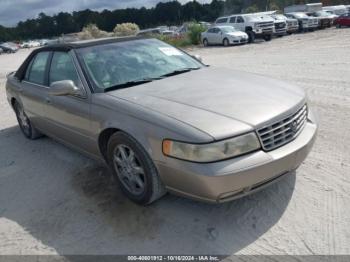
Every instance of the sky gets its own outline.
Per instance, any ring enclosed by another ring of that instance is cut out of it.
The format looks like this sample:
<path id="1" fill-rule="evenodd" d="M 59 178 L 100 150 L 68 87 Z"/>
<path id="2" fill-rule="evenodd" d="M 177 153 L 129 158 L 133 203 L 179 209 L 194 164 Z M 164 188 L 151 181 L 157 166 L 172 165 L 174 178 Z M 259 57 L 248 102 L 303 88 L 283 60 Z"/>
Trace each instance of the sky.
<path id="1" fill-rule="evenodd" d="M 167 0 L 0 0 L 0 25 L 7 26 L 15 26 L 19 21 L 23 21 L 29 18 L 35 18 L 40 12 L 44 12 L 45 14 L 52 15 L 61 12 L 69 12 L 83 10 L 88 8 L 93 10 L 97 10 L 110 9 L 108 10 L 120 9 L 130 7 L 143 7 L 141 6 L 150 7 L 155 6 L 158 2 Z M 199 2 L 212 2 L 209 0 L 196 0 Z M 178 0 L 179 2 L 184 3 L 190 0 Z"/>

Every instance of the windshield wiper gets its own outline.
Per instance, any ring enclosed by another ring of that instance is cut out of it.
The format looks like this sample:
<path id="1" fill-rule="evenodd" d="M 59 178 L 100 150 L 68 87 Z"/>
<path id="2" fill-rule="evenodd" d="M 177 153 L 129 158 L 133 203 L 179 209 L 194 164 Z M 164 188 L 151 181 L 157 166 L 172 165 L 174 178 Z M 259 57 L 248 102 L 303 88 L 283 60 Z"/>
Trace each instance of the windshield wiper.
<path id="1" fill-rule="evenodd" d="M 108 92 L 114 90 L 125 88 L 126 88 L 151 82 L 158 78 L 147 78 L 143 79 L 130 81 L 120 84 L 115 85 L 110 87 L 105 88 L 104 91 L 104 92 Z"/>
<path id="2" fill-rule="evenodd" d="M 175 70 L 169 73 L 163 75 L 160 77 L 168 77 L 178 75 L 184 73 L 189 72 L 193 70 L 197 70 L 201 68 L 199 67 L 196 67 L 192 68 L 187 68 Z"/>

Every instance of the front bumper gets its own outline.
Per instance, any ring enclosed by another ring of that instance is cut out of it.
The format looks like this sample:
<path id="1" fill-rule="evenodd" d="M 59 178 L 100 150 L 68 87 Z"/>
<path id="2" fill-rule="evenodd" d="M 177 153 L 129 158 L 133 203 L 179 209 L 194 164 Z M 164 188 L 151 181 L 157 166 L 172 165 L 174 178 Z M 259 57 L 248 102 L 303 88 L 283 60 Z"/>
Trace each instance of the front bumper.
<path id="1" fill-rule="evenodd" d="M 167 163 L 159 162 L 155 162 L 162 180 L 170 192 L 198 200 L 217 203 L 229 201 L 257 191 L 291 172 L 300 166 L 310 151 L 316 138 L 317 128 L 317 124 L 308 121 L 303 130 L 294 140 L 284 146 L 269 152 L 265 152 L 261 150 L 247 155 L 232 159 L 219 162 L 204 164 L 195 163 L 169 158 Z"/>
<path id="2" fill-rule="evenodd" d="M 232 38 L 228 41 L 230 41 L 230 44 L 236 45 L 240 44 L 244 44 L 248 42 L 248 38 Z"/>
<path id="3" fill-rule="evenodd" d="M 273 33 L 275 34 L 273 35 L 282 36 L 280 35 L 285 35 L 287 31 L 286 28 L 282 28 L 284 29 L 275 29 Z"/>
<path id="4" fill-rule="evenodd" d="M 299 25 L 295 25 L 295 27 L 293 24 L 292 26 L 288 26 L 287 28 L 287 32 L 290 33 L 291 33 L 295 32 L 299 30 Z"/>
<path id="5" fill-rule="evenodd" d="M 253 29 L 253 31 L 256 35 L 257 37 L 266 35 L 270 35 L 273 34 L 273 27 L 269 27 L 271 28 L 257 28 Z"/>

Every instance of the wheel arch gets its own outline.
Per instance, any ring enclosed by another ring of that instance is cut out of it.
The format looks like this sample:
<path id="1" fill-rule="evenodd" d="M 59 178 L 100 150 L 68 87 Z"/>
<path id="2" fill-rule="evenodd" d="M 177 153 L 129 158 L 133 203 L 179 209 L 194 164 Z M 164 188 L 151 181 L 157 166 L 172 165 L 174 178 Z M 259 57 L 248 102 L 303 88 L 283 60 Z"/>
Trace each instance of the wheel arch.
<path id="1" fill-rule="evenodd" d="M 117 132 L 120 132 L 121 130 L 117 128 L 109 127 L 101 131 L 98 137 L 98 144 L 99 150 L 104 159 L 107 160 L 107 150 L 108 142 L 111 136 Z"/>
<path id="2" fill-rule="evenodd" d="M 132 127 L 128 128 L 124 126 L 125 127 L 120 127 L 116 125 L 112 126 L 107 126 L 99 133 L 98 138 L 98 146 L 100 153 L 105 161 L 106 159 L 107 161 L 107 151 L 108 143 L 112 135 L 118 132 L 122 132 L 128 135 L 138 142 L 151 157 L 152 159 L 152 149 L 148 140 L 146 137 L 146 135 L 141 132 L 137 131 L 142 129 L 134 127 Z"/>
<path id="3" fill-rule="evenodd" d="M 15 103 L 17 103 L 17 99 L 14 97 L 13 96 L 10 100 L 11 105 L 14 110 Z"/>

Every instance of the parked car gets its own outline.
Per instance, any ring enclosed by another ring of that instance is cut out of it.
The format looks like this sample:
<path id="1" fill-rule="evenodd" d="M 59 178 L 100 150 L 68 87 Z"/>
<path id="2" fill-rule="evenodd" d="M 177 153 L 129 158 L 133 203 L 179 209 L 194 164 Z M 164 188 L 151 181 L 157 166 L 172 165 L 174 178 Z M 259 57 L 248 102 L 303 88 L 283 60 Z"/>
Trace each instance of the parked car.
<path id="1" fill-rule="evenodd" d="M 319 25 L 319 23 L 318 18 L 315 18 L 307 16 L 305 13 L 301 12 L 298 12 L 294 13 L 288 13 L 284 15 L 289 18 L 293 18 L 298 20 L 299 28 L 299 32 L 309 31 L 312 30 L 316 29 Z"/>
<path id="2" fill-rule="evenodd" d="M 234 28 L 235 27 L 229 26 L 215 26 L 210 28 L 205 32 L 204 31 L 201 35 L 201 40 L 204 46 L 212 45 L 217 44 L 221 44 L 225 46 L 241 44 L 244 44 L 248 42 L 248 35 L 244 32 L 239 31 Z"/>
<path id="3" fill-rule="evenodd" d="M 284 16 L 282 15 L 270 15 L 274 20 L 274 29 L 273 31 L 274 35 L 278 36 L 282 36 L 286 34 L 287 32 L 287 22 Z"/>
<path id="4" fill-rule="evenodd" d="M 36 47 L 40 47 L 41 45 L 39 41 L 33 40 L 35 41 L 29 41 L 29 46 L 35 48 Z"/>
<path id="5" fill-rule="evenodd" d="M 348 13 L 347 7 L 344 5 L 338 5 L 334 6 L 323 6 L 322 10 L 328 12 L 332 14 L 338 15 L 338 16 Z"/>
<path id="6" fill-rule="evenodd" d="M 123 191 L 132 200 L 141 204 L 148 204 L 164 195 L 167 191 L 200 200 L 217 203 L 232 200 L 257 191 L 288 175 L 301 165 L 311 149 L 316 136 L 317 126 L 304 91 L 298 87 L 258 75 L 226 69 L 206 66 L 186 53 L 158 40 L 131 37 L 94 40 L 44 47 L 34 50 L 17 71 L 7 76 L 6 92 L 9 103 L 16 113 L 19 125 L 25 137 L 32 139 L 38 138 L 43 133 L 107 163 Z"/>
<path id="7" fill-rule="evenodd" d="M 279 15 L 279 16 L 283 16 L 286 20 L 287 26 L 287 33 L 290 34 L 297 32 L 299 28 L 299 24 L 297 19 L 291 18 L 289 18 L 283 15 Z"/>
<path id="8" fill-rule="evenodd" d="M 343 26 L 349 27 L 350 25 L 350 13 L 345 14 L 341 15 L 336 19 L 335 18 L 334 24 L 337 26 L 335 27 L 341 28 Z"/>
<path id="9" fill-rule="evenodd" d="M 282 14 L 278 14 L 277 11 L 268 11 L 264 12 L 258 13 L 261 14 L 267 15 L 271 17 L 276 21 L 280 22 L 284 21 L 286 25 L 286 33 L 291 34 L 297 31 L 299 27 L 298 22 L 296 19 L 292 18 L 288 18 L 284 15 Z M 283 34 L 284 29 L 281 29 L 282 33 L 281 31 L 282 36 Z M 274 32 L 276 32 L 276 26 L 275 24 L 275 28 Z"/>
<path id="10" fill-rule="evenodd" d="M 205 28 L 208 29 L 212 26 L 212 24 L 208 22 L 202 21 L 198 22 L 198 24 L 199 24 Z"/>
<path id="11" fill-rule="evenodd" d="M 238 14 L 236 15 L 227 16 L 218 18 L 215 22 L 216 25 L 225 25 L 232 26 L 238 30 L 246 32 L 249 38 L 248 42 L 254 42 L 256 38 L 262 38 L 267 41 L 270 41 L 273 35 L 274 21 L 272 18 L 266 15 L 252 14 Z"/>
<path id="12" fill-rule="evenodd" d="M 38 41 L 40 46 L 44 46 L 48 45 L 48 41 L 50 41 L 46 39 L 42 39 Z"/>
<path id="13" fill-rule="evenodd" d="M 20 44 L 20 48 L 29 48 L 29 42 L 23 42 L 21 43 Z"/>
<path id="14" fill-rule="evenodd" d="M 318 12 L 309 13 L 308 15 L 311 17 L 317 17 L 319 20 L 319 28 L 322 29 L 331 27 L 333 23 L 334 15 L 332 15 L 324 11 L 316 11 Z"/>
<path id="15" fill-rule="evenodd" d="M 322 3 L 310 3 L 306 4 L 302 4 L 287 6 L 284 9 L 284 13 L 298 13 L 296 12 L 310 13 L 323 10 L 322 9 Z"/>
<path id="16" fill-rule="evenodd" d="M 169 35 L 174 36 L 178 34 L 174 31 L 167 29 L 166 30 L 164 26 L 163 27 L 153 28 L 142 30 L 136 35 L 140 36 L 144 36 L 159 35 Z"/>
<path id="17" fill-rule="evenodd" d="M 0 48 L 6 53 L 13 53 L 17 52 L 19 48 L 18 47 L 15 43 L 9 42 L 4 43 L 0 44 Z"/>

